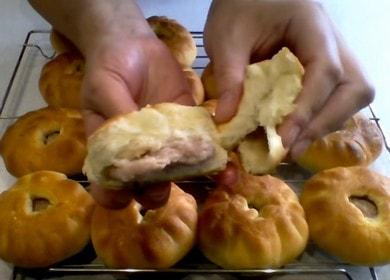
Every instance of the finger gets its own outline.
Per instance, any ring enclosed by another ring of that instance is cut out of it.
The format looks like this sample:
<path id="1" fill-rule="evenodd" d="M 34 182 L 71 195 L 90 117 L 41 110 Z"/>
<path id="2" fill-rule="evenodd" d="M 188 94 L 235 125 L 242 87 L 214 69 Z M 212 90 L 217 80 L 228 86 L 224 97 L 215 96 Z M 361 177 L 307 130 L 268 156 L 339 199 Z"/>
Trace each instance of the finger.
<path id="1" fill-rule="evenodd" d="M 228 163 L 227 167 L 222 171 L 217 174 L 214 178 L 216 182 L 217 186 L 231 186 L 235 184 L 238 181 L 239 177 L 239 170 L 235 164 L 233 163 Z"/>
<path id="2" fill-rule="evenodd" d="M 92 74 L 85 77 L 82 89 L 83 100 L 84 116 L 85 127 L 87 135 L 89 135 L 95 130 L 107 119 L 114 116 L 130 112 L 139 109 L 132 98 L 129 88 L 126 85 L 119 77 L 111 76 L 116 74 L 106 73 L 101 73 L 97 72 L 97 73 Z"/>
<path id="3" fill-rule="evenodd" d="M 106 118 L 99 114 L 91 110 L 83 110 L 83 118 L 85 130 L 85 133 L 87 137 L 90 135 L 98 128 L 103 124 L 106 119 Z"/>
<path id="4" fill-rule="evenodd" d="M 288 115 L 281 125 L 278 128 L 278 133 L 281 137 L 285 147 L 289 148 L 313 117 L 323 106 L 339 82 L 339 75 L 332 72 L 331 68 L 336 67 L 338 68 L 337 64 L 331 65 L 321 60 L 322 61 L 315 61 L 305 66 L 305 73 L 302 90 L 299 94 L 295 101 L 296 107 L 295 111 Z"/>
<path id="5" fill-rule="evenodd" d="M 146 83 L 141 88 L 143 93 L 135 98 L 138 105 L 142 107 L 148 104 L 156 104 L 164 102 L 175 102 L 184 105 L 194 105 L 194 102 L 191 93 L 190 85 L 181 67 L 167 47 L 161 41 L 153 42 L 153 49 L 149 53 L 148 59 L 150 63 L 147 68 L 147 73 L 144 73 L 143 77 L 148 77 Z M 138 70 L 137 67 L 135 72 Z"/>
<path id="6" fill-rule="evenodd" d="M 343 67 L 340 58 L 339 49 L 337 45 L 331 25 L 328 18 L 320 8 L 316 5 L 310 5 L 309 9 L 313 9 L 292 23 L 286 36 L 288 45 L 291 46 L 294 52 L 300 60 L 305 69 L 305 73 L 303 81 L 303 88 L 296 100 L 297 109 L 285 119 L 283 123 L 278 129 L 278 133 L 281 135 L 283 143 L 287 148 L 291 146 L 313 117 L 324 106 L 331 94 L 338 85 L 343 74 Z"/>
<path id="7" fill-rule="evenodd" d="M 106 189 L 99 186 L 95 184 L 91 184 L 90 187 L 90 193 L 93 197 L 97 203 L 106 208 L 117 209 L 123 208 L 127 206 L 131 199 L 129 195 L 129 190 L 125 189 L 119 190 Z"/>
<path id="8" fill-rule="evenodd" d="M 243 83 L 245 75 L 245 69 L 249 62 L 250 53 L 249 50 L 236 48 L 238 49 L 223 49 L 213 54 L 210 58 L 213 64 L 213 72 L 219 97 L 214 120 L 218 123 L 228 122 L 236 113 L 241 98 L 243 87 Z"/>
<path id="9" fill-rule="evenodd" d="M 313 141 L 335 130 L 339 129 L 344 122 L 359 110 L 361 102 L 353 97 L 368 89 L 358 88 L 353 85 L 341 85 L 332 96 L 317 116 L 309 123 L 307 127 L 292 146 L 290 152 L 292 158 L 297 159 Z"/>
<path id="10" fill-rule="evenodd" d="M 161 207 L 166 204 L 169 198 L 171 189 L 171 182 L 165 182 L 158 184 L 148 185 L 133 191 L 134 198 L 146 209 L 153 209 Z"/>
<path id="11" fill-rule="evenodd" d="M 290 152 L 292 158 L 296 159 L 301 155 L 311 142 L 341 127 L 343 123 L 362 108 L 372 102 L 374 95 L 374 90 L 364 75 L 356 61 L 347 49 L 342 46 L 340 47 L 341 59 L 346 73 L 342 81 L 339 85 L 316 117 L 312 120 L 293 145 Z"/>

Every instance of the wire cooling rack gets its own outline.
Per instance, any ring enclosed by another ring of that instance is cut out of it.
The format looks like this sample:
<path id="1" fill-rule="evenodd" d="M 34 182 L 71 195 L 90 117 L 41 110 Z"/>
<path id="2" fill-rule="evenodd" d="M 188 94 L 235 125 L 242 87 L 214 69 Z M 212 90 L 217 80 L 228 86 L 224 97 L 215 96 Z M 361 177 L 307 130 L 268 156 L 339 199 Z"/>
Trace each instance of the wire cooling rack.
<path id="1" fill-rule="evenodd" d="M 240 270 L 222 269 L 209 262 L 195 249 L 176 266 L 168 269 L 115 269 L 107 268 L 98 261 L 90 245 L 80 254 L 58 265 L 42 269 L 25 269 L 14 267 L 12 279 L 51 279 L 55 278 L 68 279 L 104 279 L 159 279 L 165 277 L 172 279 L 190 279 L 191 274 L 205 277 L 193 279 L 208 279 L 208 275 L 214 279 L 225 279 L 248 278 L 265 279 L 283 276 L 296 277 L 288 279 L 341 279 L 358 280 L 365 279 L 380 280 L 375 267 L 362 267 L 341 263 L 320 251 L 313 244 L 309 244 L 305 252 L 297 261 L 279 269 L 248 269 Z M 8 85 L 1 101 L 0 110 L 0 121 L 12 121 L 22 114 L 15 109 L 13 92 L 16 86 L 25 83 L 26 73 L 23 77 L 20 72 L 29 67 L 28 56 L 37 56 L 41 61 L 39 67 L 43 66 L 44 62 L 54 57 L 55 53 L 49 43 L 49 30 L 33 30 L 27 33 Z M 191 32 L 197 46 L 198 54 L 193 68 L 200 74 L 209 61 L 203 47 L 203 32 Z M 305 175 L 293 176 L 287 175 L 283 178 L 289 185 L 298 186 L 304 182 Z M 380 120 L 375 114 L 372 108 L 368 107 L 370 119 L 377 124 L 382 133 L 388 154 L 390 149 L 386 138 L 380 125 Z M 282 164 L 280 169 L 283 174 L 283 167 L 290 174 L 294 173 L 295 168 L 288 164 Z M 196 185 L 202 183 L 206 189 L 212 182 L 206 180 L 202 182 L 196 181 Z M 191 186 L 192 181 L 179 182 L 184 186 Z M 83 178 L 76 178 L 79 182 L 85 184 L 89 183 Z M 0 122 L 4 129 L 5 124 Z M 96 278 L 104 275 L 104 278 Z M 8 106 L 14 107 L 9 110 Z"/>

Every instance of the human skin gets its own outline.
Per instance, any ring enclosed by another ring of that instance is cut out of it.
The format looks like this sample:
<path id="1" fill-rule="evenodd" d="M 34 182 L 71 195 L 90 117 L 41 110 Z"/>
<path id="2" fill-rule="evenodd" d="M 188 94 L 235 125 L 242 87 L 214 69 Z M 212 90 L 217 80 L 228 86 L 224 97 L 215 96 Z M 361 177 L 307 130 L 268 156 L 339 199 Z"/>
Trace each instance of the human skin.
<path id="1" fill-rule="evenodd" d="M 222 123 L 227 121 L 233 117 L 237 109 L 241 97 L 246 65 L 269 58 L 283 46 L 287 46 L 299 58 L 305 69 L 303 88 L 295 102 L 297 106 L 296 110 L 286 117 L 278 129 L 285 147 L 290 148 L 290 156 L 295 160 L 304 151 L 311 142 L 320 137 L 341 127 L 344 122 L 355 113 L 372 101 L 374 97 L 374 91 L 358 63 L 343 41 L 340 34 L 335 27 L 320 4 L 314 1 L 302 0 L 214 0 L 210 8 L 204 32 L 205 49 L 212 63 L 217 89 L 220 97 L 216 111 L 216 121 Z"/>
<path id="2" fill-rule="evenodd" d="M 89 136 L 106 120 L 115 116 L 137 110 L 148 104 L 154 104 L 164 102 L 174 102 L 186 105 L 194 105 L 187 81 L 180 67 L 168 49 L 155 35 L 149 26 L 135 1 L 118 0 L 112 1 L 88 0 L 79 1 L 73 0 L 30 0 L 31 5 L 60 32 L 73 42 L 82 53 L 86 61 L 85 75 L 83 81 L 82 90 L 83 112 L 86 132 Z M 108 190 L 96 185 L 91 185 L 91 193 L 101 205 L 112 208 L 120 208 L 124 206 L 134 197 L 141 202 L 145 208 L 154 208 L 163 205 L 169 197 L 169 183 L 156 185 L 138 186 L 132 185 L 125 189 L 118 191 Z"/>

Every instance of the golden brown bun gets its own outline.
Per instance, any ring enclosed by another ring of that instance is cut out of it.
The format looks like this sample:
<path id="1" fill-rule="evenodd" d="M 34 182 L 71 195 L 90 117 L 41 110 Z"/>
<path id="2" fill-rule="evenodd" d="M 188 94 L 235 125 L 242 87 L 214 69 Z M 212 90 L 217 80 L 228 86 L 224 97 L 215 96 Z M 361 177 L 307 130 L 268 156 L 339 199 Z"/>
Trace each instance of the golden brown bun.
<path id="1" fill-rule="evenodd" d="M 371 121 L 362 113 L 358 113 L 348 120 L 342 129 L 327 135 L 313 142 L 304 153 L 297 161 L 302 167 L 314 172 L 341 166 L 348 166 L 361 165 L 366 166 L 372 163 L 380 154 L 382 150 L 383 142 L 381 133 L 375 122 Z"/>
<path id="2" fill-rule="evenodd" d="M 46 267 L 74 255 L 83 249 L 90 240 L 90 225 L 94 204 L 92 197 L 84 189 L 78 182 L 67 179 L 65 175 L 56 172 L 46 171 L 39 171 L 22 177 L 8 190 L 0 194 L 0 258 L 21 267 Z M 49 204 L 42 206 L 44 200 Z"/>
<path id="3" fill-rule="evenodd" d="M 208 112 L 203 107 L 187 106 L 172 103 L 163 103 L 146 107 L 138 111 L 116 117 L 108 121 L 91 135 L 88 140 L 88 152 L 83 169 L 89 180 L 106 188 L 118 188 L 125 187 L 130 181 L 147 182 L 170 181 L 178 180 L 183 178 L 208 174 L 223 170 L 227 161 L 227 152 L 220 146 L 216 128 Z"/>
<path id="4" fill-rule="evenodd" d="M 321 248 L 344 261 L 354 264 L 369 265 L 378 265 L 390 262 L 390 179 L 366 168 L 367 167 L 338 167 L 320 172 L 306 182 L 300 200 L 305 210 L 309 226 L 311 239 Z M 362 211 L 352 201 L 360 200 L 360 204 L 366 208 L 372 208 L 373 216 L 369 216 Z M 367 200 L 373 203 L 372 207 L 367 207 Z M 366 201 L 363 205 L 361 200 Z"/>
<path id="5" fill-rule="evenodd" d="M 189 83 L 193 99 L 194 99 L 196 105 L 199 105 L 203 103 L 204 99 L 204 91 L 202 83 L 199 76 L 198 75 L 192 68 L 188 67 L 183 69 L 183 71 Z"/>
<path id="6" fill-rule="evenodd" d="M 115 210 L 111 210 L 98 206 L 94 212 L 92 220 L 92 242 L 97 254 L 100 258 L 108 267 L 123 268 L 167 268 L 172 266 L 188 253 L 193 246 L 195 241 L 197 218 L 197 207 L 195 199 L 189 194 L 185 193 L 178 187 L 171 182 L 171 192 L 167 203 L 163 207 L 152 210 L 147 210 L 145 214 L 141 214 L 142 206 L 134 200 L 125 209 Z"/>
<path id="7" fill-rule="evenodd" d="M 148 18 L 147 17 L 147 21 L 159 39 L 165 43 L 173 55 L 179 63 L 183 68 L 191 66 L 195 60 L 197 52 L 196 44 L 192 37 L 191 33 L 187 31 L 187 29 L 176 21 L 172 19 L 162 16 L 152 16 Z"/>
<path id="8" fill-rule="evenodd" d="M 210 62 L 205 68 L 202 73 L 201 77 L 202 85 L 203 83 L 206 99 L 217 99 L 219 98 L 219 94 L 217 90 L 216 82 L 215 81 L 213 72 L 212 65 Z"/>
<path id="9" fill-rule="evenodd" d="M 304 251 L 308 237 L 308 227 L 305 219 L 305 215 L 296 195 L 283 181 L 269 175 L 263 176 L 252 176 L 241 170 L 237 183 L 229 186 L 220 186 L 211 193 L 199 214 L 198 229 L 198 241 L 201 250 L 209 260 L 224 268 L 238 269 L 249 268 L 264 268 L 279 267 L 292 261 Z"/>
<path id="10" fill-rule="evenodd" d="M 72 175 L 81 173 L 81 170 L 86 153 L 86 142 L 82 117 L 79 111 L 65 108 L 52 108 L 49 107 L 29 112 L 18 119 L 15 123 L 8 127 L 0 142 L 0 151 L 8 171 L 13 175 L 17 177 L 39 170 L 50 170 Z"/>
<path id="11" fill-rule="evenodd" d="M 72 52 L 77 51 L 77 49 L 75 45 L 68 39 L 60 33 L 57 31 L 53 29 L 50 34 L 50 42 L 53 48 L 56 52 L 57 54 L 61 54 L 65 52 L 72 51 Z"/>
<path id="12" fill-rule="evenodd" d="M 78 52 L 68 52 L 59 55 L 44 65 L 42 69 L 39 81 L 39 88 L 42 96 L 48 105 L 56 107 L 66 107 L 78 109 L 81 109 L 81 86 L 84 73 L 84 67 L 85 63 L 83 58 Z"/>

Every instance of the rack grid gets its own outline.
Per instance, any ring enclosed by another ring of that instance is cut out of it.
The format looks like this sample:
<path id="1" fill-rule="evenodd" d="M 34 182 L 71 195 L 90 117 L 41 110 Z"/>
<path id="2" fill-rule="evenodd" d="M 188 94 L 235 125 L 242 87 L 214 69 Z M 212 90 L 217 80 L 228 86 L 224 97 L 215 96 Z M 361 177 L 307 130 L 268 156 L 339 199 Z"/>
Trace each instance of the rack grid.
<path id="1" fill-rule="evenodd" d="M 85 263 L 70 263 L 68 262 L 48 268 L 31 270 L 14 267 L 13 272 L 12 279 L 42 279 L 71 276 L 77 275 L 90 278 L 99 275 L 110 275 L 117 279 L 122 277 L 125 279 L 131 279 L 131 277 L 150 276 L 154 279 L 169 275 L 178 279 L 183 276 L 191 274 L 200 275 L 212 275 L 217 274 L 222 276 L 227 275 L 267 278 L 275 276 L 286 275 L 305 276 L 310 278 L 299 278 L 302 279 L 312 279 L 320 275 L 332 277 L 323 279 L 334 279 L 333 277 L 343 277 L 338 279 L 347 279 L 352 280 L 365 279 L 380 280 L 375 267 L 360 267 L 338 262 L 336 260 L 322 252 L 316 253 L 319 249 L 312 244 L 309 244 L 304 254 L 311 256 L 315 256 L 313 259 L 302 257 L 295 262 L 279 269 L 248 269 L 240 270 L 222 269 L 208 262 L 199 252 L 191 253 L 175 267 L 167 269 L 112 269 L 94 261 L 90 261 Z M 27 50 L 34 49 L 42 57 L 46 60 L 53 58 L 56 53 L 51 49 L 45 48 L 41 46 L 40 42 L 36 40 L 35 36 L 46 36 L 47 44 L 50 30 L 31 30 L 26 36 L 7 87 L 0 104 L 0 121 L 8 120 L 12 121 L 18 118 L 21 114 L 4 114 L 8 102 L 11 97 L 13 88 L 17 82 L 17 77 L 24 59 L 28 56 Z M 195 62 L 193 68 L 200 74 L 209 61 L 203 47 L 203 33 L 198 31 L 190 32 L 196 42 L 198 54 Z M 384 144 L 388 155 L 390 152 L 390 148 L 386 138 L 380 125 L 380 120 L 375 114 L 373 109 L 369 105 L 370 119 L 376 123 L 381 131 L 384 140 Z M 204 181 L 186 181 L 178 182 L 183 185 L 202 184 L 207 188 L 213 182 L 206 180 Z M 297 178 L 284 178 L 289 185 L 301 185 L 305 179 L 301 177 Z M 280 166 L 281 169 L 295 169 L 289 164 L 283 162 Z M 88 184 L 85 178 L 75 178 L 84 185 Z M 359 273 L 364 271 L 364 276 Z"/>

